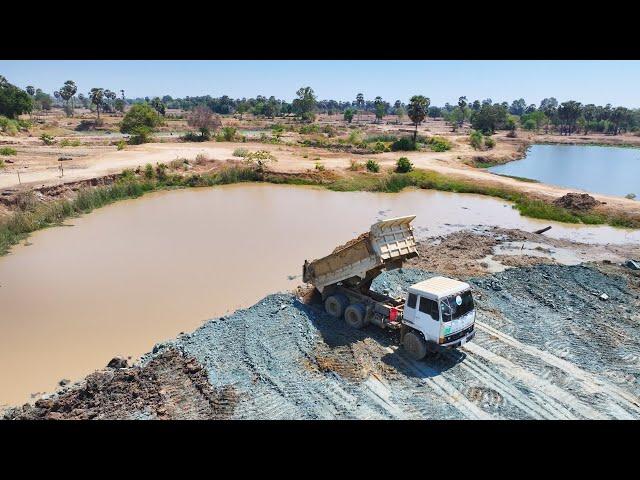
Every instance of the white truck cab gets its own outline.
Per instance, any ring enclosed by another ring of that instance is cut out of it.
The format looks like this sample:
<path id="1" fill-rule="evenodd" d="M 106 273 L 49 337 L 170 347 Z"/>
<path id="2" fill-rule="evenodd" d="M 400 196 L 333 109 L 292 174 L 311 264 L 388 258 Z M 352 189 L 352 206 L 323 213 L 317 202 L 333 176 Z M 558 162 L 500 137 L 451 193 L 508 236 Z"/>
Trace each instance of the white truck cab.
<path id="1" fill-rule="evenodd" d="M 433 343 L 446 347 L 457 347 L 463 345 L 475 336 L 474 324 L 475 320 L 475 310 L 470 285 L 464 282 L 444 277 L 437 276 L 418 283 L 409 287 L 403 313 L 403 322 L 409 327 L 421 333 L 427 343 Z M 412 338 L 407 340 L 416 341 Z"/>

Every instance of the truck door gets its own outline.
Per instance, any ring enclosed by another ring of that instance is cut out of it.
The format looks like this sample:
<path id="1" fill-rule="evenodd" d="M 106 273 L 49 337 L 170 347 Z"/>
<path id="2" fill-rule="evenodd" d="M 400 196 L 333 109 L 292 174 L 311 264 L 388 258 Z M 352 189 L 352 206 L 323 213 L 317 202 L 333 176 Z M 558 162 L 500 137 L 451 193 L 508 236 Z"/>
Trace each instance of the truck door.
<path id="1" fill-rule="evenodd" d="M 439 339 L 440 325 L 440 316 L 437 302 L 422 296 L 419 296 L 419 306 L 416 312 L 416 322 L 426 339 L 438 343 Z"/>

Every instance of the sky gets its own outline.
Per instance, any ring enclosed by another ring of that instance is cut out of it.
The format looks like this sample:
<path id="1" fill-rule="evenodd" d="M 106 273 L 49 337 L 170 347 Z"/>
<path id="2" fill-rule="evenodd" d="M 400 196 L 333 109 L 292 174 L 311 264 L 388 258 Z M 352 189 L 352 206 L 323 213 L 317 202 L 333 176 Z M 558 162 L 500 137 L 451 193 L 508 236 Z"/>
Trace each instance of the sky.
<path id="1" fill-rule="evenodd" d="M 398 99 L 406 103 L 413 94 L 421 94 L 430 98 L 432 105 L 443 105 L 447 102 L 456 103 L 459 96 L 464 95 L 470 100 L 490 98 L 495 102 L 510 101 L 519 98 L 538 105 L 542 98 L 553 96 L 562 102 L 571 99 L 586 103 L 621 105 L 632 108 L 640 108 L 640 61 L 595 61 L 473 60 L 361 61 L 339 60 L 281 60 L 277 61 L 259 60 L 190 61 L 182 60 L 149 61 L 59 60 L 0 60 L 0 72 L 9 82 L 23 88 L 30 84 L 49 93 L 60 88 L 66 80 L 74 80 L 78 86 L 78 92 L 86 94 L 92 87 L 102 87 L 118 92 L 123 88 L 127 98 L 170 95 L 174 97 L 209 95 L 216 97 L 224 95 L 236 98 L 264 95 L 292 101 L 299 86 L 311 86 L 319 99 L 353 100 L 360 91 L 368 100 L 380 96 L 391 103 Z"/>

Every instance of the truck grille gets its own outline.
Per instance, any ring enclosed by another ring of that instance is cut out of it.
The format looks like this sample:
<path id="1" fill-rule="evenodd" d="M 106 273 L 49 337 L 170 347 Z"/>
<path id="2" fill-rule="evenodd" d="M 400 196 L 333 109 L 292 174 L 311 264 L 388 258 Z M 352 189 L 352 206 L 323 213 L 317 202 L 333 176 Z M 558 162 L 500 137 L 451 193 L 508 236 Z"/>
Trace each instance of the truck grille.
<path id="1" fill-rule="evenodd" d="M 471 325 L 471 326 L 465 329 L 445 337 L 444 339 L 444 343 L 448 343 L 459 339 L 464 337 L 473 330 L 474 326 L 475 325 Z"/>

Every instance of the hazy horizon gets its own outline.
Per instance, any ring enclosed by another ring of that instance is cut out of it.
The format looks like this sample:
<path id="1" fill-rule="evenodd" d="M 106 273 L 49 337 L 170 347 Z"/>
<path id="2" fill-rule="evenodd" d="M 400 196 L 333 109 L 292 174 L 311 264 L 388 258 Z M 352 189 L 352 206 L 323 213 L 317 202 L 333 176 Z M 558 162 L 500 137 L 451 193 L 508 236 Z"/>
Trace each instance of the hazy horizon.
<path id="1" fill-rule="evenodd" d="M 390 104 L 399 99 L 406 103 L 411 95 L 420 94 L 430 97 L 432 105 L 442 106 L 447 102 L 456 103 L 459 96 L 464 95 L 471 101 L 491 98 L 494 102 L 511 101 L 520 98 L 537 105 L 544 97 L 556 97 L 560 102 L 568 100 L 604 105 L 608 103 L 634 108 L 640 107 L 637 86 L 640 82 L 640 61 L 608 61 L 471 60 L 433 61 L 427 60 L 405 61 L 286 60 L 282 61 L 254 60 L 185 61 L 181 60 L 146 61 L 80 60 L 0 60 L 0 73 L 11 83 L 23 88 L 30 84 L 50 94 L 68 80 L 75 80 L 79 93 L 86 94 L 93 87 L 104 87 L 118 92 L 124 88 L 127 98 L 165 96 L 180 97 L 210 95 L 215 98 L 224 95 L 234 98 L 249 98 L 263 95 L 291 101 L 299 87 L 312 86 L 319 100 L 353 101 L 359 92 L 370 100 L 379 95 Z"/>

